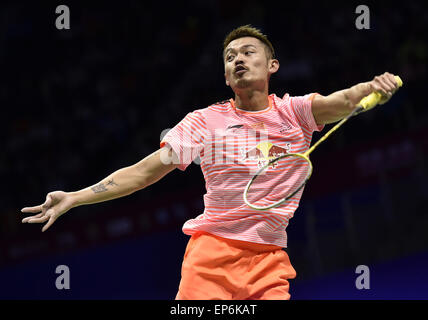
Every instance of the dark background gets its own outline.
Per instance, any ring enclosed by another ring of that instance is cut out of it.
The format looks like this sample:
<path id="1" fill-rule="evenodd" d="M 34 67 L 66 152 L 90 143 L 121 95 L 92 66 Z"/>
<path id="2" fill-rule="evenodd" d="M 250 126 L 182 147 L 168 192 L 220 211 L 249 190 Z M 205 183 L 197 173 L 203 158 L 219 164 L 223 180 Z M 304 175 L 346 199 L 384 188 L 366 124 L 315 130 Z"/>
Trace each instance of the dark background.
<path id="1" fill-rule="evenodd" d="M 386 71 L 400 75 L 405 84 L 388 103 L 351 120 L 323 144 L 312 156 L 314 172 L 288 228 L 288 252 L 298 275 L 291 283 L 291 299 L 428 299 L 428 211 L 426 207 L 427 192 L 428 115 L 426 104 L 428 8 L 423 1 L 385 2 L 364 2 L 370 8 L 370 30 L 358 30 L 355 25 L 357 1 L 341 3 L 308 1 L 276 2 L 195 0 L 170 2 L 154 1 L 81 2 L 63 1 L 26 2 L 20 1 L 2 2 L 0 6 L 0 87 L 1 127 L 0 182 L 0 299 L 174 299 L 179 284 L 181 263 L 188 237 L 181 232 L 182 223 L 202 213 L 205 185 L 199 167 L 193 164 L 184 172 L 177 170 L 147 189 L 117 200 L 73 209 L 61 218 L 45 233 L 40 233 L 42 225 L 21 224 L 20 208 L 43 203 L 48 192 L 56 190 L 73 191 L 95 184 L 117 169 L 137 162 L 158 148 L 161 132 L 179 122 L 187 113 L 233 96 L 223 77 L 222 40 L 235 27 L 250 23 L 267 34 L 275 48 L 281 67 L 271 81 L 270 93 L 296 95 L 317 92 L 325 95 L 370 79 Z M 62 4 L 69 6 L 71 17 L 71 30 L 57 30 L 55 8 Z M 71 290 L 56 290 L 57 265 L 67 265 L 70 269 Z M 370 290 L 356 290 L 357 265 L 367 265 L 370 269 Z M 315 133 L 314 141 L 323 133 Z"/>

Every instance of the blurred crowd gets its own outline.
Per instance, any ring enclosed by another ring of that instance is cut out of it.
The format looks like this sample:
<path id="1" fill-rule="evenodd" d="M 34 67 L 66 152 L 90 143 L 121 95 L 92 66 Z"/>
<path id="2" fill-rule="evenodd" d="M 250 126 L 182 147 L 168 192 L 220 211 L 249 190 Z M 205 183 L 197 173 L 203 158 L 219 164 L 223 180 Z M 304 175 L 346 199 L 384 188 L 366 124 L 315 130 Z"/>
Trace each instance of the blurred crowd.
<path id="1" fill-rule="evenodd" d="M 384 109 L 361 115 L 360 119 L 347 125 L 336 139 L 319 150 L 320 154 L 337 151 L 345 145 L 360 144 L 372 138 L 427 127 L 428 115 L 422 99 L 426 82 L 428 12 L 422 2 L 410 1 L 401 3 L 399 8 L 379 3 L 370 5 L 370 30 L 358 30 L 355 26 L 355 6 L 349 3 L 331 7 L 327 2 L 272 4 L 253 1 L 209 1 L 168 2 L 124 1 L 118 3 L 70 3 L 71 30 L 56 30 L 55 25 L 55 4 L 14 2 L 2 3 L 0 11 L 0 61 L 1 71 L 0 102 L 2 113 L 0 172 L 0 192 L 2 203 L 0 219 L 0 238 L 19 233 L 19 208 L 42 203 L 47 192 L 55 190 L 73 191 L 96 183 L 117 169 L 135 163 L 158 148 L 162 130 L 172 127 L 189 112 L 232 97 L 232 91 L 225 85 L 223 73 L 222 42 L 227 32 L 240 25 L 252 24 L 267 34 L 274 46 L 281 66 L 279 72 L 272 77 L 271 92 L 278 94 L 301 95 L 312 92 L 326 94 L 366 81 L 385 71 L 400 75 L 405 86 Z M 184 175 L 165 181 L 162 190 L 154 188 L 141 197 L 149 198 L 155 193 L 168 194 Z M 199 173 L 189 169 L 185 176 L 201 178 Z"/>

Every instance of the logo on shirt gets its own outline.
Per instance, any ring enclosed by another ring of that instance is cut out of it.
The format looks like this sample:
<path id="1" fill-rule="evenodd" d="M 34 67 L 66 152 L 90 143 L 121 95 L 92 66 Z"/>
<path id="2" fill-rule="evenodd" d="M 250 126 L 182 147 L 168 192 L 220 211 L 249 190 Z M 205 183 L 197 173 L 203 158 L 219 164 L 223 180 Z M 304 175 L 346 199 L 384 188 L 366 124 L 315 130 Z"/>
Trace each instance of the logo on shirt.
<path id="1" fill-rule="evenodd" d="M 267 164 L 268 162 L 277 157 L 287 154 L 291 148 L 291 144 L 289 143 L 286 144 L 285 148 L 279 146 L 267 141 L 265 141 L 260 143 L 255 147 L 249 150 L 250 151 L 245 151 L 245 148 L 241 148 L 242 159 L 243 161 L 250 160 L 257 160 L 257 165 L 259 169 Z M 278 162 L 274 162 L 268 167 L 274 168 L 277 166 Z"/>
<path id="2" fill-rule="evenodd" d="M 291 126 L 291 124 L 284 122 L 280 124 L 282 125 L 281 126 L 279 131 L 281 132 L 279 133 L 285 133 L 285 132 L 290 130 L 294 127 Z"/>
<path id="3" fill-rule="evenodd" d="M 245 126 L 242 124 L 238 124 L 234 125 L 231 125 L 226 128 L 226 130 L 235 129 L 243 128 Z"/>
<path id="4" fill-rule="evenodd" d="M 264 123 L 262 122 L 257 122 L 259 123 L 245 124 L 236 124 L 227 126 L 226 130 L 229 130 L 234 131 L 237 129 L 244 129 L 257 131 L 258 130 L 266 130 L 266 127 Z"/>

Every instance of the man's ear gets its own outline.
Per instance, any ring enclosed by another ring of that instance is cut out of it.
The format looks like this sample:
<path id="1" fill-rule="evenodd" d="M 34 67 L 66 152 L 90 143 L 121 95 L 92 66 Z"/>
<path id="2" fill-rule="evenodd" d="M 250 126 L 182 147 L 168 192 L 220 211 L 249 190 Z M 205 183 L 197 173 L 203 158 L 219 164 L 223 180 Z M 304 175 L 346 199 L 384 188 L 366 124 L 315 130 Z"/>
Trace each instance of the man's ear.
<path id="1" fill-rule="evenodd" d="M 280 65 L 278 60 L 276 59 L 270 59 L 269 64 L 269 73 L 273 74 L 274 72 L 275 74 L 278 70 Z"/>
<path id="2" fill-rule="evenodd" d="M 225 78 L 225 81 L 227 86 L 230 86 L 230 82 L 227 80 L 226 73 L 224 74 Z"/>

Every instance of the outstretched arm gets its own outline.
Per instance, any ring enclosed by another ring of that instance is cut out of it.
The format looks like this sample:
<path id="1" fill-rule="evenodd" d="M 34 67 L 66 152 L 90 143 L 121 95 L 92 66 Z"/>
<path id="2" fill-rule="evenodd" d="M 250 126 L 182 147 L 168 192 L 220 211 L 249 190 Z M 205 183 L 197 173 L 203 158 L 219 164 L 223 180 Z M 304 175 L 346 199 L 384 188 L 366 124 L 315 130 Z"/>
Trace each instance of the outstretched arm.
<path id="1" fill-rule="evenodd" d="M 397 82 L 393 74 L 386 72 L 383 75 L 377 76 L 371 81 L 358 84 L 346 89 L 335 92 L 327 96 L 317 95 L 314 98 L 312 102 L 312 110 L 315 120 L 318 125 L 327 124 L 339 121 L 345 117 L 356 108 L 358 103 L 365 97 L 375 91 L 380 93 L 384 97 L 381 102 L 382 104 L 388 101 L 399 87 Z"/>
<path id="2" fill-rule="evenodd" d="M 114 199 L 128 195 L 136 191 L 143 189 L 152 184 L 158 181 L 169 172 L 176 168 L 177 164 L 165 164 L 161 157 L 168 157 L 167 153 L 172 154 L 172 150 L 165 147 L 151 154 L 134 165 L 120 169 L 116 171 L 95 185 L 91 186 L 76 192 L 71 192 L 75 206 L 97 203 Z"/>
<path id="3" fill-rule="evenodd" d="M 23 208 L 21 211 L 25 213 L 36 213 L 36 215 L 24 218 L 22 223 L 43 223 L 48 221 L 41 231 L 46 231 L 55 221 L 60 216 L 72 208 L 82 205 L 91 204 L 110 200 L 125 196 L 142 189 L 158 181 L 168 173 L 177 167 L 177 158 L 174 152 L 167 147 L 163 147 L 135 164 L 118 170 L 96 184 L 75 192 L 54 191 L 47 194 L 45 202 L 41 205 Z"/>

